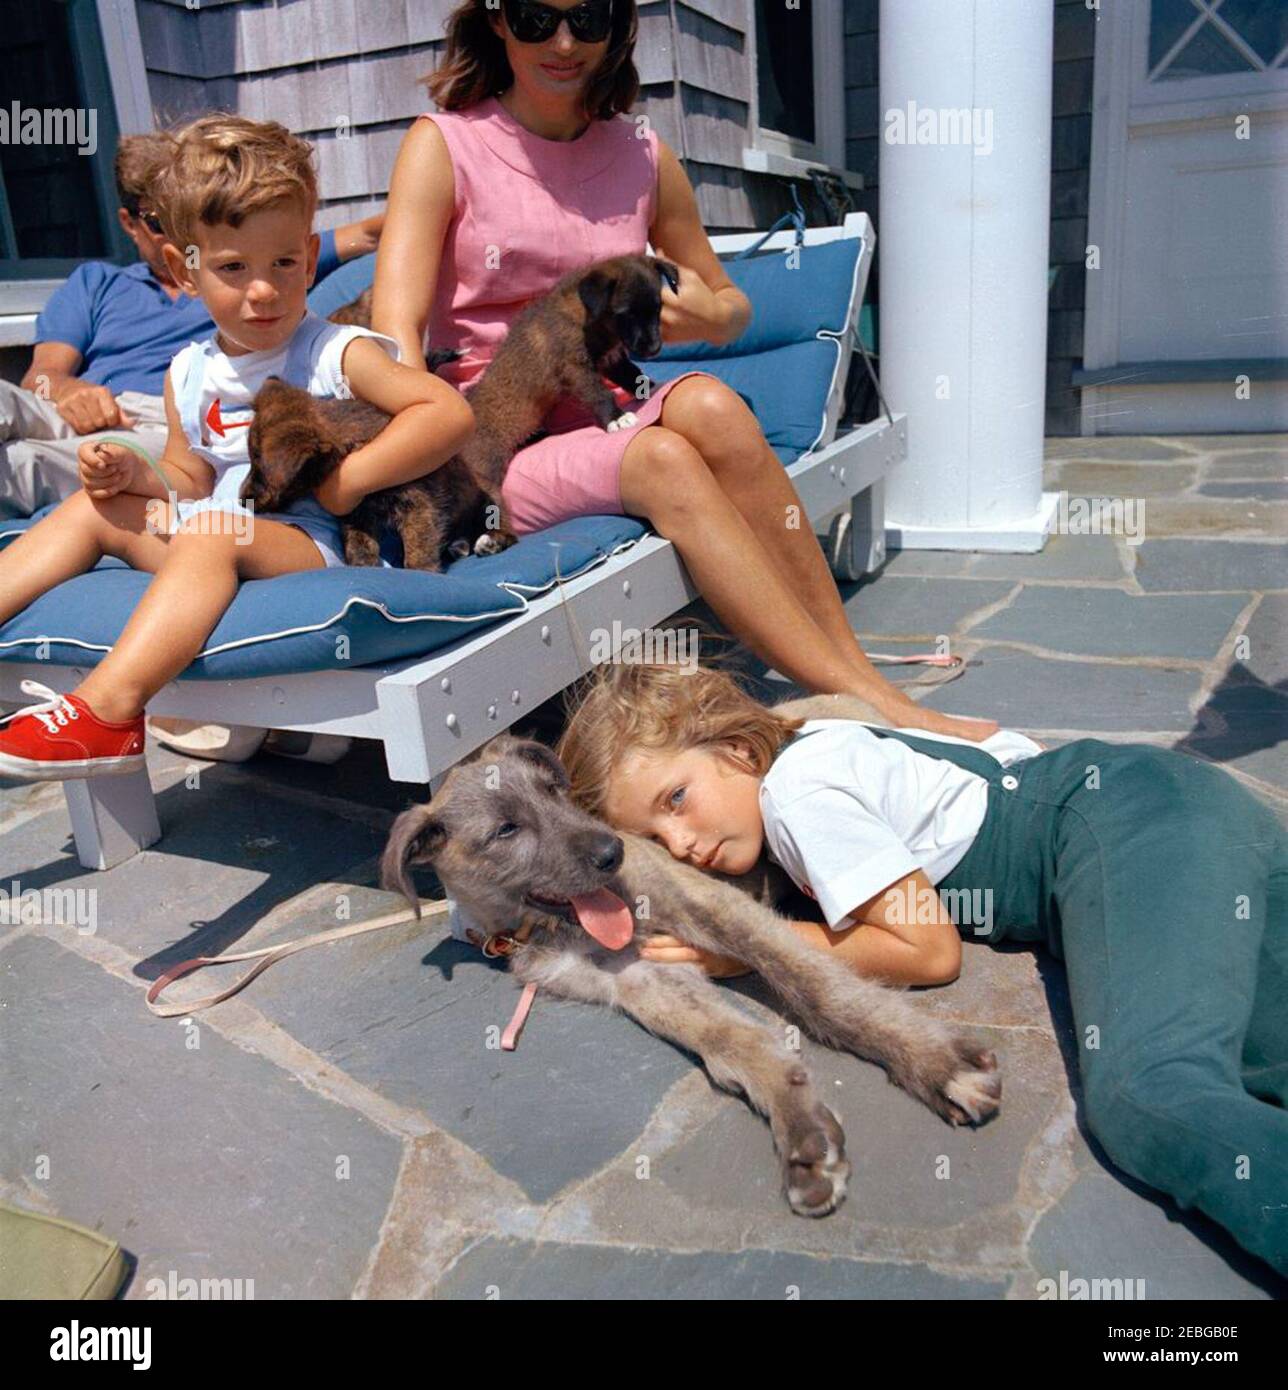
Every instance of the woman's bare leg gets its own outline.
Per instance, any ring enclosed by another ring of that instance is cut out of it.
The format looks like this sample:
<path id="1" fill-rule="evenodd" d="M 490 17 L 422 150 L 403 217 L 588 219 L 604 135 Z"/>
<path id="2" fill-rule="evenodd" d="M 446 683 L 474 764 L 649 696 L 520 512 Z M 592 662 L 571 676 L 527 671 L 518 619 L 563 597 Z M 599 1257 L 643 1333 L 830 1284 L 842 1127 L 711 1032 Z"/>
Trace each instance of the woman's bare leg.
<path id="1" fill-rule="evenodd" d="M 205 533 L 199 522 L 213 513 L 200 513 L 171 537 L 161 565 L 113 648 L 75 691 L 102 720 L 125 721 L 140 715 L 151 696 L 190 664 L 231 602 L 242 579 L 269 577 L 323 566 L 324 560 L 310 537 L 290 525 L 260 518 L 255 521 L 250 542 L 242 545 L 234 534 Z"/>
<path id="2" fill-rule="evenodd" d="M 733 632 L 785 675 L 814 692 L 853 692 L 877 708 L 890 722 L 979 740 L 997 730 L 995 721 L 956 719 L 922 707 L 884 679 L 869 662 L 849 624 L 835 584 L 799 498 L 750 411 L 734 392 L 705 378 L 694 378 L 671 391 L 663 407 L 662 426 L 642 429 L 623 457 L 622 494 L 626 511 L 645 516 L 676 545 L 708 603 Z M 692 483 L 676 484 L 663 476 L 673 469 L 694 474 L 693 453 L 728 505 L 705 511 L 706 502 L 690 510 Z M 671 421 L 705 440 L 719 439 L 700 450 Z M 718 566 L 707 562 L 715 542 L 726 557 Z M 689 455 L 667 443 L 668 434 L 688 445 Z M 658 467 L 657 455 L 675 455 Z M 758 549 L 762 563 L 750 560 Z M 730 511 L 743 525 L 730 522 Z"/>
<path id="3" fill-rule="evenodd" d="M 867 693 L 838 646 L 817 626 L 779 572 L 747 522 L 721 488 L 693 446 L 672 431 L 652 425 L 639 431 L 622 456 L 621 491 L 625 512 L 647 518 L 657 531 L 675 544 L 705 601 L 735 636 L 790 679 L 813 691 Z"/>

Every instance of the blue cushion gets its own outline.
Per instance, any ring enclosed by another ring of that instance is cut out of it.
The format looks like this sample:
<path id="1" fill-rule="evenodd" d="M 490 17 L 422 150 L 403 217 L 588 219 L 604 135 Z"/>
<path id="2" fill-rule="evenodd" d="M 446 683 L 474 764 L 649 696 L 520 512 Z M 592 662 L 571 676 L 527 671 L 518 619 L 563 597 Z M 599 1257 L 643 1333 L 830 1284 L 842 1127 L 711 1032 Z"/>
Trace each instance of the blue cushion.
<path id="1" fill-rule="evenodd" d="M 693 369 L 710 371 L 742 396 L 755 415 L 766 438 L 785 466 L 821 443 L 827 404 L 841 360 L 844 333 L 863 243 L 857 238 L 845 238 L 813 246 L 803 246 L 790 258 L 780 250 L 742 259 L 724 259 L 723 267 L 752 303 L 754 316 L 742 336 L 724 346 L 695 341 L 673 344 L 642 365 L 650 378 L 660 383 Z"/>
<path id="2" fill-rule="evenodd" d="M 789 344 L 814 340 L 821 333 L 838 335 L 844 332 L 863 241 L 853 237 L 799 248 L 791 257 L 779 250 L 741 259 L 735 257 L 722 259 L 722 267 L 753 304 L 753 317 L 741 336 L 729 344 L 714 345 L 699 341 L 667 345 L 651 363 L 678 359 L 710 362 L 746 356 Z"/>
<path id="3" fill-rule="evenodd" d="M 462 558 L 441 575 L 407 570 L 345 567 L 310 571 L 242 584 L 205 646 L 180 679 L 237 679 L 382 664 L 431 652 L 467 634 L 525 610 L 530 598 L 598 564 L 646 534 L 646 526 L 631 517 L 579 517 L 531 535 L 497 556 Z M 46 660 L 57 665 L 93 666 L 114 643 L 152 577 L 106 558 L 93 571 L 59 585 L 0 628 L 0 661 Z M 31 521 L 0 523 L 0 547 L 9 544 Z"/>
<path id="4" fill-rule="evenodd" d="M 856 284 L 862 240 L 854 237 L 799 248 L 791 257 L 778 250 L 722 260 L 723 268 L 753 304 L 753 318 L 744 333 L 732 343 L 719 346 L 697 341 L 668 345 L 658 356 L 641 364 L 649 377 L 660 384 L 693 369 L 711 372 L 740 394 L 753 411 L 767 439 L 786 466 L 820 443 L 827 404 L 841 357 L 840 343 Z M 356 298 L 373 278 L 375 258 L 373 253 L 346 263 L 309 294 L 310 308 L 324 316 Z"/>
<path id="5" fill-rule="evenodd" d="M 756 416 L 767 440 L 785 466 L 794 462 L 820 441 L 831 383 L 840 363 L 841 345 L 838 339 L 823 337 L 808 341 L 792 343 L 741 357 L 733 357 L 714 362 L 700 358 L 651 360 L 644 364 L 649 377 L 660 384 L 690 370 L 710 371 L 743 397 Z"/>

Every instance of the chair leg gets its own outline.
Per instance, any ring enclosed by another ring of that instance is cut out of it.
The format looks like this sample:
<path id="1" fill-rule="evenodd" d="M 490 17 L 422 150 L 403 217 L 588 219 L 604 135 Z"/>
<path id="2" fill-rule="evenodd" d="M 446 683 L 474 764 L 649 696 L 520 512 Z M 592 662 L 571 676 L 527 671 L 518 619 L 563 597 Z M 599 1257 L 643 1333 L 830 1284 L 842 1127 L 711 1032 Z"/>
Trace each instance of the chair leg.
<path id="1" fill-rule="evenodd" d="M 884 478 L 880 478 L 851 500 L 851 543 L 852 561 L 857 571 L 856 578 L 879 569 L 886 559 L 885 531 Z"/>
<path id="2" fill-rule="evenodd" d="M 884 479 L 879 479 L 852 499 L 850 508 L 840 513 L 832 523 L 827 540 L 826 552 L 833 575 L 840 582 L 855 582 L 880 567 L 886 558 L 884 514 Z"/>
<path id="3" fill-rule="evenodd" d="M 159 840 L 161 831 L 147 769 L 128 774 L 67 781 L 64 786 L 79 862 L 88 869 L 109 869 Z"/>

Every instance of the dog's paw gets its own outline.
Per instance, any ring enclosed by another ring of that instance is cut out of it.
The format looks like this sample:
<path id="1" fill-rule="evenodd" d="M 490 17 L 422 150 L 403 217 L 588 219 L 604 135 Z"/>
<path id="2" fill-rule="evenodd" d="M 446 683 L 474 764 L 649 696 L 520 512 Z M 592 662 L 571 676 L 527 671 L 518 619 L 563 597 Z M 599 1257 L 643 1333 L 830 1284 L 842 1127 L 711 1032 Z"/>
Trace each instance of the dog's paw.
<path id="1" fill-rule="evenodd" d="M 781 1145 L 782 1168 L 786 1197 L 793 1211 L 801 1216 L 820 1217 L 830 1214 L 843 1202 L 851 1169 L 845 1154 L 844 1132 L 834 1112 L 823 1103 L 817 1102 L 788 1119 Z"/>
<path id="2" fill-rule="evenodd" d="M 508 548 L 514 542 L 502 533 L 487 531 L 478 537 L 473 548 L 473 553 L 478 556 L 488 556 L 498 554 Z"/>
<path id="3" fill-rule="evenodd" d="M 1002 1082 L 997 1056 L 991 1050 L 960 1041 L 958 1047 L 962 1057 L 961 1068 L 954 1072 L 943 1089 L 949 1108 L 948 1119 L 955 1125 L 980 1124 L 992 1117 L 1001 1108 Z"/>
<path id="4" fill-rule="evenodd" d="M 1000 1109 L 1002 1082 L 997 1057 L 990 1049 L 964 1035 L 947 1031 L 910 1049 L 898 1063 L 888 1064 L 890 1080 L 920 1100 L 947 1122 L 955 1126 L 983 1124 Z"/>
<path id="5" fill-rule="evenodd" d="M 447 553 L 455 559 L 464 558 L 472 553 L 470 543 L 465 538 L 458 538 L 450 543 L 447 548 Z"/>
<path id="6" fill-rule="evenodd" d="M 953 1035 L 936 1052 L 921 1080 L 927 1086 L 922 1098 L 943 1118 L 955 1126 L 983 1123 L 997 1113 L 1001 1104 L 1002 1082 L 997 1056 L 993 1051 L 966 1037 Z"/>
<path id="7" fill-rule="evenodd" d="M 608 423 L 607 430 L 613 432 L 634 427 L 638 422 L 638 417 L 632 412 L 628 411 L 620 415 Z"/>

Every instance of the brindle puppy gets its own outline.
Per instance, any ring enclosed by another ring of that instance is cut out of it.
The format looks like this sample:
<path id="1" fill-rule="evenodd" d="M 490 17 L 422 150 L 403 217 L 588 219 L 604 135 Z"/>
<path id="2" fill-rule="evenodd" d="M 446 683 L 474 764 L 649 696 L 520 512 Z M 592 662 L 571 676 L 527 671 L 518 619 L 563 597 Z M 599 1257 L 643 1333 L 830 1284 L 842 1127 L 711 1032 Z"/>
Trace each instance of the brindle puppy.
<path id="1" fill-rule="evenodd" d="M 628 428 L 636 423 L 634 412 L 622 412 L 603 376 L 636 397 L 646 379 L 631 359 L 655 356 L 661 349 L 661 286 L 678 290 L 678 268 L 670 261 L 639 255 L 612 258 L 565 276 L 548 293 L 526 307 L 514 320 L 502 345 L 476 385 L 467 394 L 476 416 L 477 430 L 463 454 L 486 490 L 499 492 L 511 460 L 561 398 L 570 397 L 582 404 L 606 431 Z"/>
<path id="2" fill-rule="evenodd" d="M 569 800 L 565 771 L 549 747 L 506 734 L 495 739 L 449 773 L 430 804 L 410 808 L 395 821 L 382 861 L 382 882 L 418 904 L 409 866 L 431 862 L 447 893 L 488 933 L 512 930 L 527 911 L 542 924 L 509 958 L 515 977 L 560 997 L 620 1008 L 649 1030 L 700 1056 L 715 1083 L 743 1094 L 770 1122 L 790 1207 L 800 1215 L 825 1216 L 843 1201 L 849 1169 L 840 1122 L 816 1090 L 798 1054 L 787 1047 L 783 1028 L 761 1025 L 732 1005 L 699 967 L 649 963 L 639 957 L 635 945 L 656 930 L 745 962 L 761 974 L 813 1037 L 882 1065 L 893 1080 L 953 1125 L 982 1123 L 999 1109 L 1001 1088 L 996 1056 L 984 1046 L 910 1005 L 894 990 L 858 976 L 849 967 L 801 941 L 785 920 L 751 893 L 765 886 L 763 871 L 734 880 L 681 863 L 654 841 L 615 833 Z M 787 703 L 782 712 L 807 717 L 871 717 L 862 701 L 824 697 Z M 647 902 L 647 919 L 627 909 Z"/>
<path id="3" fill-rule="evenodd" d="M 390 421 L 389 414 L 359 399 L 320 399 L 273 377 L 258 391 L 247 445 L 252 467 L 241 494 L 261 512 L 278 511 L 313 492 L 345 457 L 375 437 Z M 397 531 L 403 542 L 405 568 L 440 572 L 444 549 L 459 554 L 468 552 L 469 540 L 486 530 L 488 498 L 462 459 L 457 455 L 415 482 L 369 494 L 354 511 L 341 518 L 347 565 L 378 566 L 381 534 L 386 527 Z"/>
<path id="4" fill-rule="evenodd" d="M 329 321 L 342 325 L 350 325 L 371 328 L 372 287 L 368 286 L 355 300 L 332 312 L 328 317 Z"/>
<path id="5" fill-rule="evenodd" d="M 459 455 L 418 481 L 371 495 L 343 521 L 346 561 L 353 565 L 378 565 L 380 534 L 386 525 L 400 532 L 407 567 L 438 571 L 444 548 L 454 555 L 498 553 L 517 540 L 506 519 L 501 490 L 510 461 L 563 396 L 584 404 L 606 431 L 635 425 L 634 413 L 622 413 L 600 373 L 635 395 L 644 379 L 630 358 L 654 356 L 660 349 L 661 285 L 678 288 L 678 268 L 668 261 L 642 256 L 623 256 L 571 273 L 521 312 L 476 385 L 467 394 L 475 416 L 475 433 Z M 383 411 L 359 401 L 319 401 L 274 379 L 258 392 L 249 443 L 252 469 L 242 495 L 263 510 L 277 510 L 314 490 L 347 453 L 372 439 L 390 419 Z M 371 289 L 330 316 L 332 321 L 370 326 Z M 429 370 L 460 354 L 446 349 L 430 355 Z"/>

